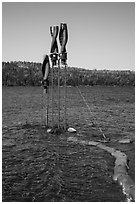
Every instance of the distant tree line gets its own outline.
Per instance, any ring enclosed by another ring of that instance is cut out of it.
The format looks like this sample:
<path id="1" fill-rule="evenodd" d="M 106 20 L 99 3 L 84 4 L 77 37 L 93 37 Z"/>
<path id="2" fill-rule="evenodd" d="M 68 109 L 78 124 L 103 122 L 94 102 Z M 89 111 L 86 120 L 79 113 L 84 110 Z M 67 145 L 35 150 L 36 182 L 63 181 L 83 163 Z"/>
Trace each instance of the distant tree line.
<path id="1" fill-rule="evenodd" d="M 126 86 L 130 85 L 135 86 L 135 72 L 130 70 L 126 71 L 121 71 L 99 70 L 90 70 L 73 67 L 68 67 L 67 70 L 67 85 L 75 86 L 78 85 L 110 85 L 115 86 L 113 85 L 122 86 Z M 41 71 L 42 63 L 30 62 L 14 61 L 16 62 L 2 62 L 2 84 L 5 86 L 39 86 L 41 85 L 42 77 L 42 73 Z M 58 80 L 58 72 L 57 68 L 54 68 L 54 83 L 57 84 Z M 64 79 L 64 71 L 65 70 L 61 69 L 60 76 L 60 82 L 62 86 Z"/>

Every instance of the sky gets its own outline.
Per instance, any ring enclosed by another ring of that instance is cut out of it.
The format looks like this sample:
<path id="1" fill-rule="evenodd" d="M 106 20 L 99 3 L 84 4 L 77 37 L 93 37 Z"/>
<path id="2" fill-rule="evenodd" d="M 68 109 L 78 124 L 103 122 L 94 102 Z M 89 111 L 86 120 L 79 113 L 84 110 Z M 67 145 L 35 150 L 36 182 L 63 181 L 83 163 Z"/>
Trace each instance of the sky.
<path id="1" fill-rule="evenodd" d="M 50 54 L 51 38 L 50 32 L 49 30 L 50 26 L 59 25 L 62 23 L 67 23 L 69 37 L 67 45 L 68 60 L 67 61 L 69 66 L 90 69 L 131 70 L 135 70 L 135 2 L 19 2 L 2 2 L 2 61 L 26 61 L 41 62 L 42 64 L 44 54 Z M 60 50 L 60 45 L 58 40 L 58 45 Z"/>

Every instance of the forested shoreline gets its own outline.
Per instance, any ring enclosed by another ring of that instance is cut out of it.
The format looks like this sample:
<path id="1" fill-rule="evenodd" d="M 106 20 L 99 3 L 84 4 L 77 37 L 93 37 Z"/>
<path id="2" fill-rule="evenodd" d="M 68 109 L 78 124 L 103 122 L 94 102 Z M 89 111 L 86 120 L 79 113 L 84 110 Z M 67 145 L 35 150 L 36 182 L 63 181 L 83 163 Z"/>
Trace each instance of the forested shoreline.
<path id="1" fill-rule="evenodd" d="M 91 70 L 74 67 L 68 67 L 67 70 L 67 85 L 73 86 L 80 85 L 88 85 L 92 86 L 95 85 L 122 86 L 135 86 L 135 73 L 134 71 L 126 70 L 127 71 L 115 70 L 112 71 L 108 70 L 97 70 L 95 69 Z M 2 62 L 2 85 L 5 86 L 39 86 L 41 85 L 42 77 L 42 73 L 41 69 L 42 65 L 41 63 L 31 62 L 13 61 L 15 62 Z M 54 83 L 57 84 L 58 82 L 57 75 L 58 77 L 58 70 L 56 67 L 54 70 Z M 65 70 L 61 69 L 60 74 L 60 82 L 61 86 L 63 84 L 64 76 L 64 71 Z"/>

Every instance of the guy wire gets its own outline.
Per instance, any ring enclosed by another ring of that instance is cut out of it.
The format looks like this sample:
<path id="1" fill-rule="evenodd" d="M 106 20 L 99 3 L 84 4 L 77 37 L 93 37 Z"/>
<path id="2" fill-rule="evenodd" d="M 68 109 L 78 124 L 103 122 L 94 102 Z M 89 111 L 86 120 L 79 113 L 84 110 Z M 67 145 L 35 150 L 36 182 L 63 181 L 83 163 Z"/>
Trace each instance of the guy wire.
<path id="1" fill-rule="evenodd" d="M 42 124 L 43 124 L 44 119 L 43 116 L 44 118 L 43 109 L 43 93 L 44 91 L 42 86 L 42 112 L 41 116 Z"/>
<path id="2" fill-rule="evenodd" d="M 90 113 L 90 114 L 92 118 L 92 113 L 91 109 L 86 100 L 82 94 L 81 91 L 78 86 L 76 86 L 85 104 Z M 102 127 L 98 127 L 98 128 L 100 132 L 103 136 L 106 140 L 107 138 L 103 132 L 101 128 Z M 97 125 L 97 122 L 94 118 L 94 120 Z"/>

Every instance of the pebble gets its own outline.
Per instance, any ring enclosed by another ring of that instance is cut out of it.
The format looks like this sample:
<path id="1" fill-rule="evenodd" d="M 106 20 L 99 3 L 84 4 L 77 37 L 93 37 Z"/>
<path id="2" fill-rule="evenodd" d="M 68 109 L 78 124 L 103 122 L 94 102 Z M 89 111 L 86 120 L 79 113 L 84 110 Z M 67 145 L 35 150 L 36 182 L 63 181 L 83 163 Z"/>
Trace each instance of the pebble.
<path id="1" fill-rule="evenodd" d="M 124 144 L 133 143 L 133 140 L 129 139 L 122 139 L 124 140 L 120 140 L 119 143 Z"/>
<path id="2" fill-rule="evenodd" d="M 68 127 L 68 132 L 72 132 L 70 133 L 76 132 L 76 129 L 70 127 L 69 129 Z"/>

